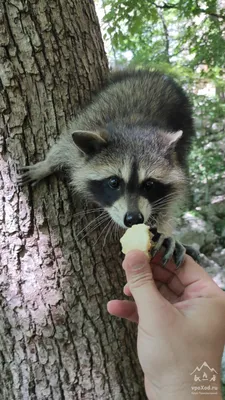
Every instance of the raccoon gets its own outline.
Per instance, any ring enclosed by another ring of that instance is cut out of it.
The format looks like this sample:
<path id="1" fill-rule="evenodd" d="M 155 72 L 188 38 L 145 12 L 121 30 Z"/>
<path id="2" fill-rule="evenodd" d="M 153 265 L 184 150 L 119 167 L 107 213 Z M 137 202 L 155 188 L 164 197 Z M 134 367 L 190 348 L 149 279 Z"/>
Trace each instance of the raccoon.
<path id="1" fill-rule="evenodd" d="M 23 168 L 24 172 L 18 180 L 19 184 L 36 183 L 56 171 L 65 170 L 69 173 L 70 184 L 74 191 L 82 196 L 99 205 L 110 215 L 113 221 L 123 228 L 128 228 L 135 224 L 145 223 L 157 229 L 163 239 L 159 243 L 165 243 L 165 237 L 171 236 L 170 220 L 174 208 L 185 196 L 187 185 L 187 158 L 190 148 L 191 141 L 195 133 L 190 102 L 183 89 L 170 77 L 158 72 L 126 70 L 109 75 L 108 81 L 89 106 L 84 109 L 71 124 L 67 131 L 50 150 L 45 160 L 34 165 Z M 167 240 L 168 254 L 175 249 L 174 241 Z M 183 255 L 183 246 L 179 253 Z"/>

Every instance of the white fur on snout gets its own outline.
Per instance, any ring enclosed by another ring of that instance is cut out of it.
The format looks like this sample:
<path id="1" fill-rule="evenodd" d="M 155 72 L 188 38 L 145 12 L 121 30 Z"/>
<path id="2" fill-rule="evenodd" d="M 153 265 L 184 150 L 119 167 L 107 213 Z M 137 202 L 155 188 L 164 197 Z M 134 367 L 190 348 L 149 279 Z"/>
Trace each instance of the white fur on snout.
<path id="1" fill-rule="evenodd" d="M 127 228 L 124 223 L 124 217 L 128 210 L 127 206 L 127 202 L 125 198 L 123 197 L 122 197 L 116 201 L 111 207 L 105 207 L 106 210 L 109 214 L 114 222 L 115 222 L 120 226 L 127 229 Z"/>
<path id="2" fill-rule="evenodd" d="M 145 224 L 148 220 L 151 214 L 152 210 L 151 206 L 148 200 L 143 197 L 139 197 L 138 202 L 138 207 L 139 213 L 140 211 L 144 218 L 144 222 Z"/>
<path id="3" fill-rule="evenodd" d="M 111 207 L 107 207 L 105 208 L 106 210 L 109 214 L 114 222 L 115 222 L 120 226 L 126 229 L 127 229 L 127 226 L 125 226 L 124 221 L 125 214 L 129 211 L 128 208 L 127 201 L 125 197 L 122 197 L 116 201 Z M 137 211 L 141 212 L 144 218 L 144 222 L 145 224 L 148 220 L 151 214 L 151 206 L 148 201 L 148 200 L 141 196 L 138 200 L 138 209 Z"/>

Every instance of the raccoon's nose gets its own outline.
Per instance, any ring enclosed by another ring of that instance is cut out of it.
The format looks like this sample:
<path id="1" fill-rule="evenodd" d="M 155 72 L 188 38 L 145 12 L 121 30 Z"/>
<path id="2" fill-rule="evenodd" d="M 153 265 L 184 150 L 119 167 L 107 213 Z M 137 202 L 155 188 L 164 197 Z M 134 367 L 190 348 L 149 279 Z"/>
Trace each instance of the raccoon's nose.
<path id="1" fill-rule="evenodd" d="M 125 215 L 124 219 L 124 223 L 127 227 L 131 227 L 131 226 L 136 224 L 140 224 L 144 222 L 144 218 L 142 214 L 139 212 L 127 212 Z"/>

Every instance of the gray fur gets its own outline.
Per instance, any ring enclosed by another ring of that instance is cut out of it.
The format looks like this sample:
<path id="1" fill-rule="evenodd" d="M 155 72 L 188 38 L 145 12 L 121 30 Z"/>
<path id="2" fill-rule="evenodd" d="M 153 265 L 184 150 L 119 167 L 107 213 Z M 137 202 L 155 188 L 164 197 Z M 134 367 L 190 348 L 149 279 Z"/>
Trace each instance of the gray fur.
<path id="1" fill-rule="evenodd" d="M 160 73 L 144 71 L 128 71 L 120 74 L 112 75 L 105 87 L 92 102 L 71 124 L 68 130 L 50 150 L 45 160 L 34 165 L 23 168 L 27 171 L 19 179 L 20 184 L 39 181 L 57 171 L 65 169 L 69 172 L 70 184 L 74 191 L 93 200 L 88 188 L 88 181 L 101 179 L 120 174 L 126 183 L 129 176 L 132 161 L 136 160 L 140 182 L 150 178 L 158 179 L 165 184 L 173 184 L 174 192 L 157 219 L 158 228 L 165 233 L 169 231 L 168 224 L 172 210 L 177 201 L 184 196 L 186 187 L 186 174 L 187 156 L 194 131 L 190 103 L 182 90 L 174 81 Z M 127 194 L 113 207 L 105 207 L 115 221 L 122 226 L 124 214 L 128 201 Z M 146 223 L 150 217 L 152 207 L 145 199 L 141 198 L 138 201 Z"/>

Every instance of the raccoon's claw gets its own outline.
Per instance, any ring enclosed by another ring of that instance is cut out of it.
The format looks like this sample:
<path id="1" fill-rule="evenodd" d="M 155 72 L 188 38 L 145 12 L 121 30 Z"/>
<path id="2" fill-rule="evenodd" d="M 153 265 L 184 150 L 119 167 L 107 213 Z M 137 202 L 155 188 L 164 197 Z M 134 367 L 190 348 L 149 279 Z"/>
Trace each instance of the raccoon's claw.
<path id="1" fill-rule="evenodd" d="M 163 246 L 165 249 L 162 261 L 164 267 L 168 263 L 172 256 L 176 265 L 176 268 L 179 268 L 183 262 L 186 251 L 186 249 L 181 243 L 177 241 L 172 237 L 165 237 L 165 235 L 153 232 L 152 233 L 154 234 L 153 241 L 157 243 L 155 245 L 153 248 L 152 253 L 152 257 L 154 257 Z"/>
<path id="2" fill-rule="evenodd" d="M 36 186 L 39 181 L 33 181 L 30 177 L 30 176 L 26 174 L 22 174 L 24 175 L 18 177 L 17 180 L 17 185 L 20 187 L 22 187 L 31 183 L 31 186 Z"/>
<path id="3" fill-rule="evenodd" d="M 175 241 L 175 250 L 173 255 L 174 261 L 176 265 L 176 269 L 178 269 L 182 264 L 183 263 L 186 252 L 186 248 L 178 241 Z"/>
<path id="4" fill-rule="evenodd" d="M 184 246 L 186 250 L 186 254 L 190 255 L 193 259 L 195 261 L 198 263 L 200 262 L 200 255 L 199 251 L 192 247 L 193 246 L 187 245 L 182 245 Z"/>
<path id="5" fill-rule="evenodd" d="M 33 187 L 34 186 L 41 180 L 46 176 L 50 174 L 45 162 L 40 162 L 33 165 L 28 166 L 18 167 L 17 169 L 19 173 L 22 172 L 22 174 L 18 176 L 17 181 L 18 186 L 23 186 L 31 183 Z"/>
<path id="6" fill-rule="evenodd" d="M 37 184 L 38 181 L 34 179 L 34 175 L 33 177 L 31 166 L 26 166 L 28 167 L 22 167 L 18 168 L 18 171 L 23 173 L 17 177 L 17 185 L 21 187 L 30 183 L 32 183 L 32 186 L 36 184 Z"/>

